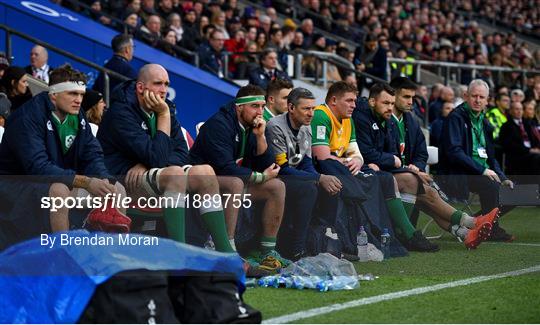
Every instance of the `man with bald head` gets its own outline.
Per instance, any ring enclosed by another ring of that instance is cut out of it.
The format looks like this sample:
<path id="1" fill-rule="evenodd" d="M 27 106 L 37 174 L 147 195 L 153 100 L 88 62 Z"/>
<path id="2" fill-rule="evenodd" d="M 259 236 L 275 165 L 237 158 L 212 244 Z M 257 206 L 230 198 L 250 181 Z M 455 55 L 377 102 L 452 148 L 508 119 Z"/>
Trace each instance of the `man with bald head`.
<path id="1" fill-rule="evenodd" d="M 430 123 L 441 116 L 442 107 L 444 103 L 449 102 L 453 103 L 454 99 L 454 92 L 452 88 L 447 86 L 445 86 L 441 88 L 439 98 L 435 101 L 429 106 L 429 121 Z"/>
<path id="2" fill-rule="evenodd" d="M 28 74 L 33 76 L 34 78 L 39 79 L 48 84 L 49 82 L 49 73 L 51 69 L 48 63 L 48 51 L 43 47 L 39 45 L 35 45 L 32 49 L 30 53 L 30 65 L 26 66 L 25 70 Z"/>
<path id="3" fill-rule="evenodd" d="M 485 117 L 484 111 L 488 103 L 489 87 L 486 82 L 480 79 L 476 79 L 469 83 L 466 102 L 455 108 L 444 121 L 441 140 L 440 174 L 451 176 L 441 178 L 447 193 L 455 198 L 468 199 L 469 190 L 479 194 L 482 214 L 487 213 L 493 209 L 499 207 L 499 191 L 501 185 L 513 187 L 513 183 L 506 177 L 495 158 L 492 127 Z M 492 230 L 491 239 L 501 241 L 511 241 L 515 238 L 496 224 Z M 509 207 L 501 207 L 501 215 L 509 211 Z"/>
<path id="4" fill-rule="evenodd" d="M 185 242 L 185 206 L 186 190 L 191 193 L 213 198 L 219 194 L 219 187 L 213 169 L 208 165 L 191 166 L 187 164 L 188 149 L 182 134 L 181 127 L 175 116 L 175 105 L 166 99 L 169 82 L 168 72 L 159 64 L 147 64 L 140 69 L 137 80 L 127 81 L 119 85 L 112 94 L 110 107 L 104 116 L 97 135 L 102 146 L 105 157 L 105 164 L 114 175 L 118 175 L 127 188 L 129 194 L 135 197 L 164 197 L 166 203 L 163 209 L 163 213 L 169 236 L 177 241 Z M 211 201 L 210 207 L 206 204 L 198 208 L 201 216 L 212 236 L 217 250 L 225 252 L 234 252 L 227 235 L 221 202 Z"/>

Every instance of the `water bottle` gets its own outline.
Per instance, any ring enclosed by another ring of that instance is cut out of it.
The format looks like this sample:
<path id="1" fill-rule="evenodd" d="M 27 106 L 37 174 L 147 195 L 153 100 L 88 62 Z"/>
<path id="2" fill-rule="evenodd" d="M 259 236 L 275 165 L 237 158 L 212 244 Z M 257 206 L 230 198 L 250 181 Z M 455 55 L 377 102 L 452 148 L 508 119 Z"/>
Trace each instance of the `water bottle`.
<path id="1" fill-rule="evenodd" d="M 321 292 L 332 291 L 337 290 L 350 289 L 355 286 L 354 283 L 358 284 L 357 279 L 354 279 L 354 277 L 342 276 L 338 276 L 333 278 L 323 280 L 317 283 L 316 289 Z"/>
<path id="2" fill-rule="evenodd" d="M 209 235 L 207 240 L 204 245 L 204 248 L 207 249 L 211 250 L 215 250 L 215 245 L 211 236 L 212 235 Z"/>
<path id="3" fill-rule="evenodd" d="M 383 232 L 381 235 L 381 251 L 383 252 L 384 258 L 385 259 L 386 259 L 390 258 L 389 249 L 390 244 L 390 240 L 391 238 L 387 228 L 385 228 L 384 227 Z"/>
<path id="4" fill-rule="evenodd" d="M 366 231 L 365 231 L 363 226 L 360 226 L 359 231 L 357 235 L 357 242 L 358 256 L 360 261 L 368 261 L 368 239 Z"/>

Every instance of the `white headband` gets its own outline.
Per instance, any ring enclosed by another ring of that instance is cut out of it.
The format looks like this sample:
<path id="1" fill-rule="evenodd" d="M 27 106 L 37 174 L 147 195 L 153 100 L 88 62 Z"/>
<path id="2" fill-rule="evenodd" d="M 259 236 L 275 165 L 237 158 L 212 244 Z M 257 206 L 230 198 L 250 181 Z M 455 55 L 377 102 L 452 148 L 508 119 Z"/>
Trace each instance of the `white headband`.
<path id="1" fill-rule="evenodd" d="M 66 91 L 86 91 L 86 85 L 84 82 L 80 81 L 66 81 L 68 82 L 64 82 L 53 85 L 49 87 L 49 94 L 54 94 Z"/>

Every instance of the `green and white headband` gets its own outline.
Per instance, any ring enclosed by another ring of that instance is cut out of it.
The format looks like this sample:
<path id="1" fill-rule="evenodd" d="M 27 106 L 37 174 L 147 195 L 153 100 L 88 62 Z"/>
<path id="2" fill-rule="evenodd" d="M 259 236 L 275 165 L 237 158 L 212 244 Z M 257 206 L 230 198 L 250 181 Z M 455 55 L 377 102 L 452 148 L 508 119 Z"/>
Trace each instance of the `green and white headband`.
<path id="1" fill-rule="evenodd" d="M 86 85 L 84 82 L 80 81 L 65 81 L 67 82 L 63 82 L 50 86 L 49 87 L 49 94 L 54 94 L 67 91 L 86 91 Z"/>
<path id="2" fill-rule="evenodd" d="M 249 104 L 255 102 L 265 102 L 265 96 L 263 95 L 250 95 L 252 96 L 247 96 L 236 98 L 235 103 L 237 104 L 235 105 L 240 105 Z"/>

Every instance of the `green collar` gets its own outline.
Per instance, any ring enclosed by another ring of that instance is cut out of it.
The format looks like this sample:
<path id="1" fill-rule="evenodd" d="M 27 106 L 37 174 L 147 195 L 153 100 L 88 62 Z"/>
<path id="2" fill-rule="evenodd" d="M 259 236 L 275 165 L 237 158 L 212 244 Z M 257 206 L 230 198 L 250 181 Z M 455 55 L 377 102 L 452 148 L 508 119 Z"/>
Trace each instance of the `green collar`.
<path id="1" fill-rule="evenodd" d="M 466 102 L 464 105 L 465 110 L 468 112 L 468 113 L 471 120 L 474 124 L 478 124 L 480 122 L 484 119 L 484 112 L 481 112 L 477 113 L 472 110 Z"/>

